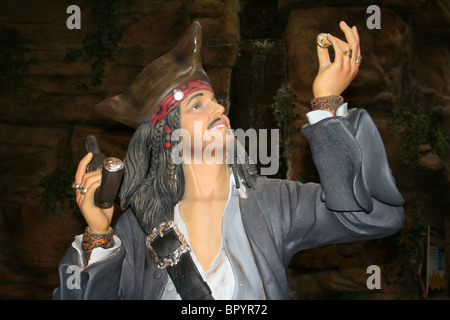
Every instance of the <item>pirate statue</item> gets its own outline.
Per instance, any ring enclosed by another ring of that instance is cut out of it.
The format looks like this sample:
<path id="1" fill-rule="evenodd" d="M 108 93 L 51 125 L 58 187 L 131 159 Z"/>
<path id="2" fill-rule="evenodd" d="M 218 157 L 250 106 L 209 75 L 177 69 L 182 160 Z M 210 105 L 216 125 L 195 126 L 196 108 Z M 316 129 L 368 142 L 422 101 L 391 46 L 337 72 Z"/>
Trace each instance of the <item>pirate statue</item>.
<path id="1" fill-rule="evenodd" d="M 317 48 L 320 67 L 313 85 L 312 110 L 302 131 L 311 146 L 312 155 L 320 177 L 320 184 L 271 179 L 260 176 L 246 154 L 240 162 L 237 155 L 242 154 L 230 129 L 230 122 L 216 98 L 209 78 L 203 69 L 201 59 L 202 34 L 200 24 L 195 21 L 172 50 L 146 66 L 130 87 L 120 95 L 108 99 L 97 105 L 99 112 L 136 129 L 124 160 L 124 175 L 119 194 L 123 213 L 112 229 L 111 222 L 114 208 L 102 209 L 94 205 L 94 193 L 101 183 L 101 171 L 85 172 L 92 157 L 92 152 L 80 161 L 75 177 L 77 202 L 88 225 L 83 235 L 77 236 L 59 264 L 60 285 L 52 294 L 57 299 L 288 299 L 288 285 L 285 271 L 293 255 L 302 250 L 333 244 L 385 237 L 398 231 L 404 223 L 403 199 L 394 182 L 380 135 L 368 113 L 361 109 L 348 109 L 340 95 L 356 75 L 362 59 L 357 30 L 341 22 L 340 26 L 346 37 L 347 43 L 329 34 L 319 34 Z M 193 153 L 207 149 L 213 141 L 225 142 L 222 162 L 195 161 Z M 77 285 L 68 286 L 74 265 L 81 269 Z M 178 139 L 173 137 L 178 130 L 189 133 Z M 195 132 L 214 139 L 194 139 Z M 333 47 L 335 58 L 331 63 L 328 48 Z M 179 155 L 183 161 L 175 161 L 174 154 Z"/>

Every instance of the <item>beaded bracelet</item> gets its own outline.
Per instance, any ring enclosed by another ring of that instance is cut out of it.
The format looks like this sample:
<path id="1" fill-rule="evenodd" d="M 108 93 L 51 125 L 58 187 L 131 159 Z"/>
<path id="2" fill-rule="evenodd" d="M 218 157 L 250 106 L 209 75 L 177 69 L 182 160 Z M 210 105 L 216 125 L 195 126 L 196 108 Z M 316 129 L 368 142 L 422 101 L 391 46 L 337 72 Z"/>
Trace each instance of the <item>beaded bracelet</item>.
<path id="1" fill-rule="evenodd" d="M 101 247 L 106 249 L 114 246 L 113 229 L 110 227 L 107 233 L 91 233 L 89 227 L 86 227 L 83 237 L 82 244 L 84 265 L 85 264 L 86 266 L 90 258 L 92 252 L 94 248 Z"/>
<path id="2" fill-rule="evenodd" d="M 334 117 L 336 114 L 336 112 L 338 108 L 344 101 L 343 97 L 342 96 L 334 95 L 330 95 L 332 96 L 328 96 L 316 98 L 311 100 L 311 104 L 312 110 L 322 110 L 329 111 Z"/>

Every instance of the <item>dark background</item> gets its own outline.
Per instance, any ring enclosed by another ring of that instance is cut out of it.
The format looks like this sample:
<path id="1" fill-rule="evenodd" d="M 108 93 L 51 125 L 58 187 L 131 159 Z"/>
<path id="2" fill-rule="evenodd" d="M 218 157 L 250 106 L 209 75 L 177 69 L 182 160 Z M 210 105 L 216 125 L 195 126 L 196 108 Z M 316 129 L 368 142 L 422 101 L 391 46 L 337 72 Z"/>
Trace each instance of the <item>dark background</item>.
<path id="1" fill-rule="evenodd" d="M 123 158 L 133 130 L 105 119 L 94 112 L 94 105 L 126 89 L 144 66 L 170 49 L 193 21 L 197 19 L 203 27 L 203 62 L 218 98 L 226 107 L 234 128 L 281 129 L 281 166 L 276 176 L 305 182 L 317 180 L 307 144 L 298 129 L 306 122 L 312 83 L 318 68 L 315 39 L 320 31 L 344 38 L 337 25 L 342 20 L 357 27 L 360 35 L 363 60 L 359 74 L 343 95 L 351 107 L 366 107 L 380 130 L 397 183 L 406 200 L 407 223 L 400 232 L 386 239 L 326 247 L 302 252 L 294 258 L 288 270 L 292 299 L 448 299 L 448 291 L 424 294 L 423 287 L 426 251 L 426 228 L 431 225 L 446 231 L 446 288 L 450 269 L 449 168 L 448 135 L 450 123 L 449 66 L 450 4 L 447 0 L 331 1 L 182 0 L 164 1 L 125 0 L 69 1 L 51 0 L 33 1 L 3 1 L 0 5 L 0 109 L 0 299 L 49 299 L 53 289 L 58 285 L 57 264 L 77 233 L 83 233 L 85 223 L 76 208 L 70 186 L 75 168 L 83 153 L 83 141 L 88 134 L 95 134 L 104 154 Z M 380 291 L 366 288 L 367 267 L 375 264 L 381 267 L 382 283 Z M 66 8 L 73 3 L 81 8 L 81 29 L 68 30 Z M 371 14 L 365 11 L 370 4 L 380 7 L 381 29 L 369 29 L 366 23 Z"/>

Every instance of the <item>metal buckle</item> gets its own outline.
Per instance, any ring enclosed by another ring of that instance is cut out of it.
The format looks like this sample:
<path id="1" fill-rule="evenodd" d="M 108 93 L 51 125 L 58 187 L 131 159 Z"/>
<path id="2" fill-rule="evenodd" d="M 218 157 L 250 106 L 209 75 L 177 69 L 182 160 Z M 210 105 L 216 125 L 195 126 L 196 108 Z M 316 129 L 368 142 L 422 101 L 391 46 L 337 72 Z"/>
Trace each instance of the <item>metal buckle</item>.
<path id="1" fill-rule="evenodd" d="M 176 226 L 173 221 L 169 221 L 160 224 L 157 228 L 155 227 L 152 232 L 147 238 L 146 244 L 150 252 L 155 259 L 158 265 L 158 268 L 163 269 L 169 266 L 173 266 L 177 265 L 180 260 L 182 255 L 187 252 L 191 250 L 188 244 L 187 244 L 183 235 Z M 172 253 L 164 257 L 160 257 L 153 246 L 152 247 L 152 243 L 158 236 L 163 238 L 166 233 L 172 230 L 174 231 L 177 237 L 180 244 L 172 251 Z"/>

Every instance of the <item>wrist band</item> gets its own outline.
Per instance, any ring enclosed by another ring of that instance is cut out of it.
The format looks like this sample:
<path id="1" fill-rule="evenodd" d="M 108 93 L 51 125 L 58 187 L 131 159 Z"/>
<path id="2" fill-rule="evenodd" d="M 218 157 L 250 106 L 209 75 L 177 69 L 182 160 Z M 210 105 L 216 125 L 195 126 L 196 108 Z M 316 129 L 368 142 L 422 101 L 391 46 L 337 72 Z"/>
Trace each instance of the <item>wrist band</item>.
<path id="1" fill-rule="evenodd" d="M 328 96 L 316 98 L 311 100 L 311 104 L 312 110 L 323 110 L 328 111 L 334 116 L 336 115 L 336 111 L 339 106 L 344 102 L 344 100 L 342 96 L 334 95 L 330 95 L 332 96 Z"/>
<path id="2" fill-rule="evenodd" d="M 86 227 L 85 231 L 83 235 L 82 245 L 83 253 L 83 261 L 86 266 L 88 262 L 93 249 L 99 247 L 105 248 L 105 249 L 113 247 L 114 245 L 113 229 L 110 227 L 107 233 L 91 233 L 89 227 Z"/>

